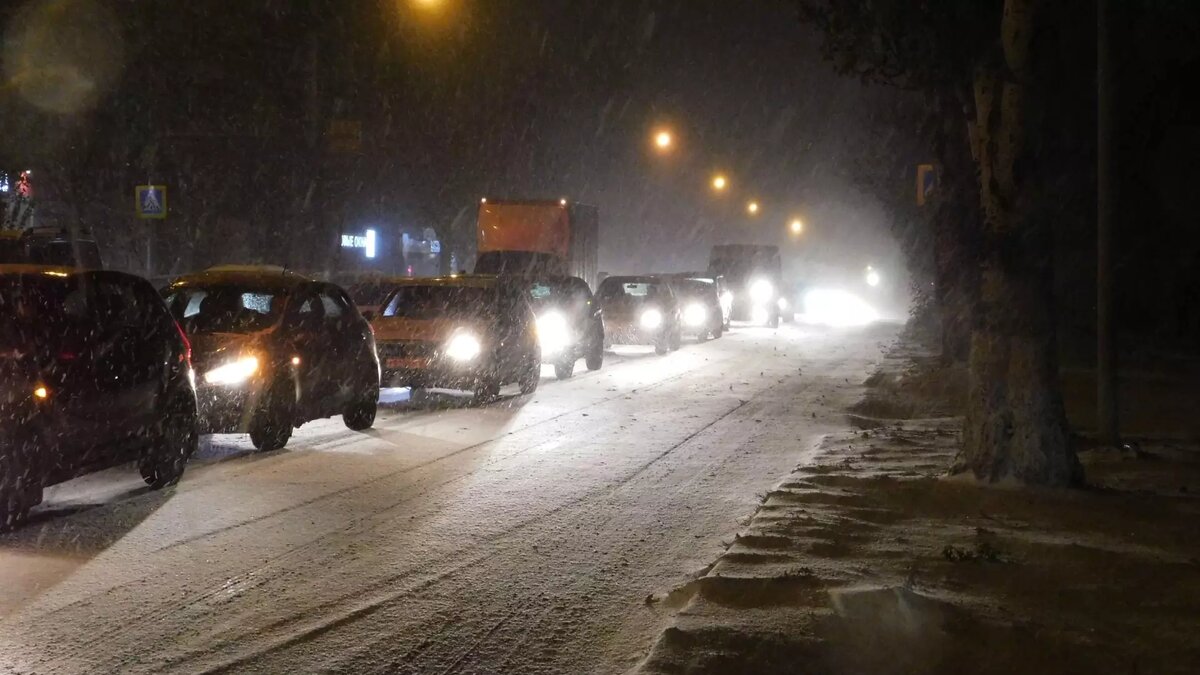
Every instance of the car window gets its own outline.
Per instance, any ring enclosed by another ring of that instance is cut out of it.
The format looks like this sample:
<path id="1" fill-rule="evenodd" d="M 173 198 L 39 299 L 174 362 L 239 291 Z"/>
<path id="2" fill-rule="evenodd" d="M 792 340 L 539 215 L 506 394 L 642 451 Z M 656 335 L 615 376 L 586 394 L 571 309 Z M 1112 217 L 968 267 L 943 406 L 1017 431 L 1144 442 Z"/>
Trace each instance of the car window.
<path id="1" fill-rule="evenodd" d="M 325 319 L 330 321 L 337 320 L 343 317 L 347 314 L 347 309 L 339 299 L 332 295 L 328 290 L 320 294 L 319 299 L 322 306 L 323 315 Z"/>
<path id="2" fill-rule="evenodd" d="M 165 300 L 172 315 L 189 334 L 220 333 L 245 333 L 263 330 L 275 324 L 286 301 L 286 296 L 277 291 L 268 289 L 254 289 L 241 286 L 212 285 L 208 286 L 189 286 L 165 291 Z"/>
<path id="3" fill-rule="evenodd" d="M 382 316 L 415 319 L 434 319 L 444 317 L 471 317 L 497 312 L 497 300 L 495 292 L 488 288 L 473 286 L 436 286 L 405 285 L 397 288 L 384 307 Z"/>

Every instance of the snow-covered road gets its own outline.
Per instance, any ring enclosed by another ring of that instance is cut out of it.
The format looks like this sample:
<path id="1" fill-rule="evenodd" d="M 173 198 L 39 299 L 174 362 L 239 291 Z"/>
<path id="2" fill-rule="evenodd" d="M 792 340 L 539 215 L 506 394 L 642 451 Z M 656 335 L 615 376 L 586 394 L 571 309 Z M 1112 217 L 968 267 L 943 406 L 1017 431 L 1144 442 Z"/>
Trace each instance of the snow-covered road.
<path id="1" fill-rule="evenodd" d="M 282 452 L 254 454 L 247 439 L 228 435 L 207 441 L 177 489 L 147 493 L 132 470 L 106 472 L 51 489 L 27 527 L 0 537 L 0 673 L 151 672 L 621 672 L 638 662 L 665 621 L 667 608 L 644 600 L 684 583 L 714 560 L 764 493 L 795 466 L 823 433 L 843 425 L 843 413 L 896 328 L 880 325 L 865 329 L 740 328 L 720 340 L 690 345 L 664 358 L 637 349 L 610 356 L 603 370 L 560 382 L 544 376 L 539 392 L 476 409 L 455 396 L 431 394 L 410 402 L 403 390 L 392 390 L 373 431 L 350 433 L 338 418 L 305 425 Z"/>

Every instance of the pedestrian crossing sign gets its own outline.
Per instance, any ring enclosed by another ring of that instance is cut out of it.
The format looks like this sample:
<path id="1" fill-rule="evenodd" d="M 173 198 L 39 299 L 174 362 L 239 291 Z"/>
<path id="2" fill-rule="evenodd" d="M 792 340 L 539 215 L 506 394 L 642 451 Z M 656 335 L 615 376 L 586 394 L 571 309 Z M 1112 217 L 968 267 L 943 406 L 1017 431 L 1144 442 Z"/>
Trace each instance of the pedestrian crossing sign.
<path id="1" fill-rule="evenodd" d="M 135 187 L 135 208 L 138 217 L 142 219 L 165 219 L 167 212 L 166 185 L 140 185 Z"/>

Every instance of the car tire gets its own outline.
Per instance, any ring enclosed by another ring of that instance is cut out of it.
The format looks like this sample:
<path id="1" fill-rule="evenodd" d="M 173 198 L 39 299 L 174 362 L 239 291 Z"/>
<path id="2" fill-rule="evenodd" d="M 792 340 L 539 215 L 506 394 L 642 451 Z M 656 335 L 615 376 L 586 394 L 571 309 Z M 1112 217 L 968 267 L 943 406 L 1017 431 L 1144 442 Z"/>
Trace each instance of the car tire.
<path id="1" fill-rule="evenodd" d="M 718 325 L 712 332 L 713 339 L 719 339 L 723 336 L 724 328 L 722 325 Z"/>
<path id="2" fill-rule="evenodd" d="M 671 335 L 669 345 L 670 351 L 675 351 L 680 349 L 682 345 L 682 330 L 677 327 Z"/>
<path id="3" fill-rule="evenodd" d="M 709 331 L 702 331 L 696 335 L 697 342 L 706 342 L 709 338 Z"/>
<path id="4" fill-rule="evenodd" d="M 655 354 L 664 355 L 670 352 L 670 338 L 665 335 L 655 340 L 654 345 Z"/>
<path id="5" fill-rule="evenodd" d="M 295 421 L 295 389 L 291 382 L 280 382 L 271 388 L 252 417 L 249 430 L 252 443 L 257 450 L 264 452 L 281 449 L 286 445 L 291 436 Z"/>
<path id="6" fill-rule="evenodd" d="M 541 366 L 540 359 L 534 359 L 530 365 L 528 365 L 521 375 L 518 382 L 521 395 L 528 395 L 534 393 L 537 389 L 540 383 L 541 371 Z M 566 379 L 559 374 L 558 363 L 555 367 L 556 375 L 560 379 Z M 573 372 L 574 360 L 569 364 Z M 570 377 L 569 373 L 566 377 Z"/>
<path id="7" fill-rule="evenodd" d="M 377 413 L 380 390 L 378 384 L 369 384 L 360 388 L 359 392 L 348 404 L 343 413 L 343 420 L 346 427 L 353 431 L 365 431 L 373 426 Z"/>
<path id="8" fill-rule="evenodd" d="M 777 312 L 776 314 L 771 314 L 768 320 L 768 327 L 773 328 L 778 328 L 780 324 L 780 316 Z"/>
<path id="9" fill-rule="evenodd" d="M 602 341 L 597 341 L 595 346 L 589 352 L 585 358 L 585 365 L 589 371 L 595 371 L 602 368 L 604 360 L 604 354 L 605 350 Z"/>
<path id="10" fill-rule="evenodd" d="M 184 472 L 187 462 L 197 449 L 199 436 L 195 414 L 177 412 L 163 416 L 154 445 L 139 464 L 139 473 L 151 490 L 158 490 L 178 483 Z"/>
<path id="11" fill-rule="evenodd" d="M 572 358 L 564 359 L 554 364 L 554 370 L 556 379 L 561 380 L 569 379 L 573 376 L 576 364 L 576 359 Z"/>
<path id="12" fill-rule="evenodd" d="M 40 501 L 41 491 L 40 486 L 33 487 L 25 484 L 28 472 L 24 467 L 24 463 L 16 456 L 16 452 L 8 453 L 9 445 L 3 444 L 6 453 L 0 456 L 0 532 L 8 531 L 17 527 L 24 522 L 31 507 Z"/>

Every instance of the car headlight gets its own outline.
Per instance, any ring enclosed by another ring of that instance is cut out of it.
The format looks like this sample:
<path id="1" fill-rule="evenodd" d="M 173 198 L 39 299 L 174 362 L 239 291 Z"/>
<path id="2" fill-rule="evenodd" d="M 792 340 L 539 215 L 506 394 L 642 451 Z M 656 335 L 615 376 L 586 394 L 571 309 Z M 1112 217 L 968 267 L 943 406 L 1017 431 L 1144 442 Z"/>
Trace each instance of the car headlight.
<path id="1" fill-rule="evenodd" d="M 683 318 L 686 325 L 694 327 L 703 325 L 707 320 L 707 311 L 705 307 L 699 303 L 691 303 L 684 309 Z"/>
<path id="2" fill-rule="evenodd" d="M 565 317 L 560 312 L 552 311 L 539 316 L 537 320 L 537 333 L 543 354 L 553 354 L 561 351 L 571 343 L 570 329 Z"/>
<path id="3" fill-rule="evenodd" d="M 663 319 L 662 313 L 656 309 L 647 309 L 640 315 L 640 323 L 641 327 L 647 330 L 654 330 L 661 326 Z"/>
<path id="4" fill-rule="evenodd" d="M 205 382 L 209 384 L 228 385 L 235 385 L 243 383 L 256 373 L 259 368 L 259 359 L 254 356 L 246 356 L 224 364 L 206 372 L 204 376 Z"/>
<path id="5" fill-rule="evenodd" d="M 458 361 L 469 361 L 475 359 L 482 352 L 482 346 L 478 339 L 474 336 L 468 333 L 458 333 L 453 336 L 447 344 L 445 350 L 445 354 L 452 359 Z"/>
<path id="6" fill-rule="evenodd" d="M 788 307 L 788 302 L 786 298 L 780 297 L 777 302 L 778 307 L 782 311 L 786 311 Z"/>
<path id="7" fill-rule="evenodd" d="M 764 279 L 760 279 L 753 282 L 750 287 L 749 292 L 752 301 L 757 305 L 763 305 L 769 302 L 774 292 L 773 286 L 770 282 Z"/>

